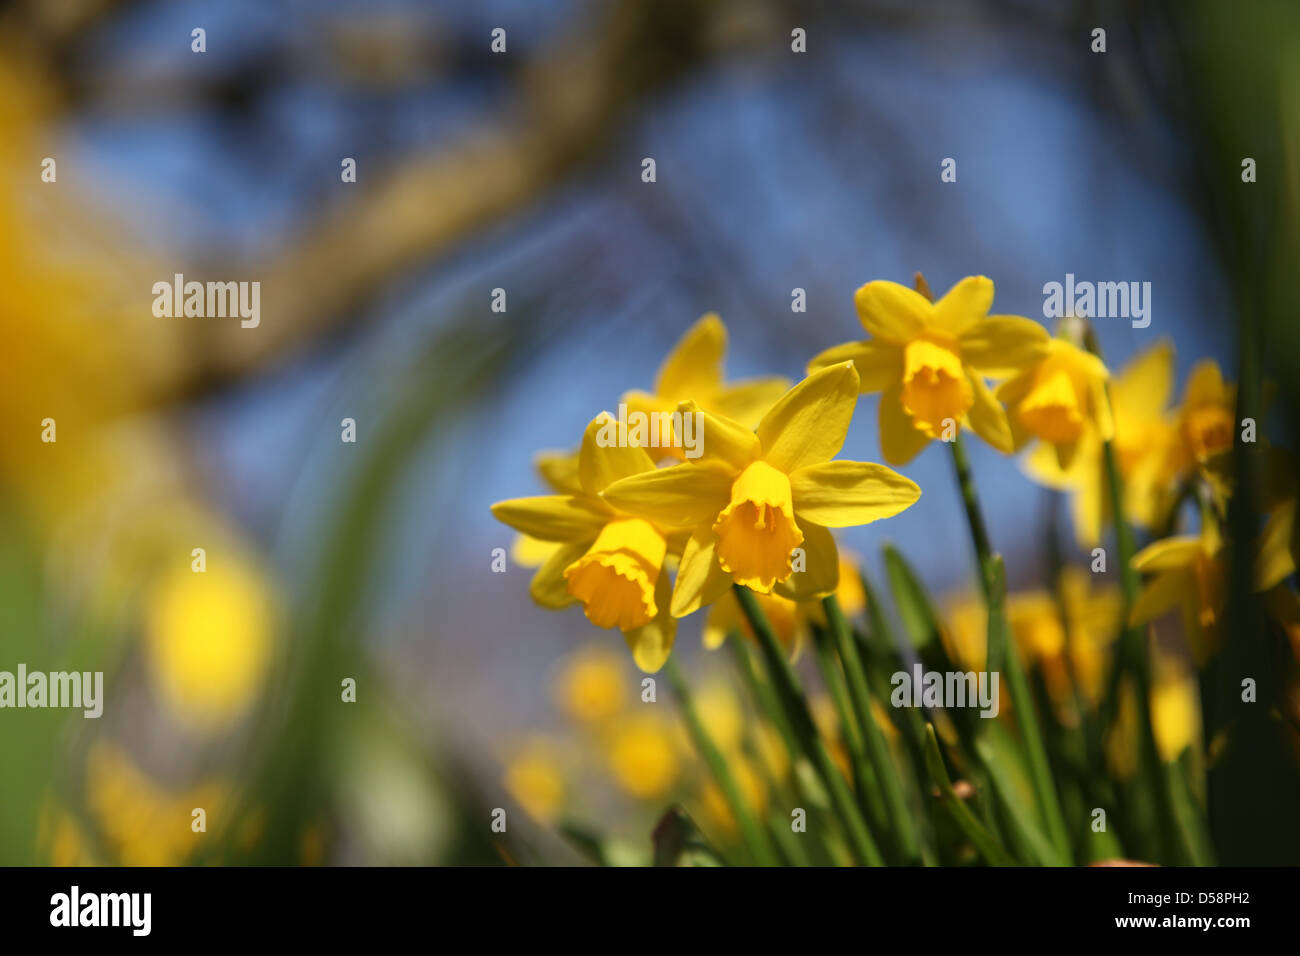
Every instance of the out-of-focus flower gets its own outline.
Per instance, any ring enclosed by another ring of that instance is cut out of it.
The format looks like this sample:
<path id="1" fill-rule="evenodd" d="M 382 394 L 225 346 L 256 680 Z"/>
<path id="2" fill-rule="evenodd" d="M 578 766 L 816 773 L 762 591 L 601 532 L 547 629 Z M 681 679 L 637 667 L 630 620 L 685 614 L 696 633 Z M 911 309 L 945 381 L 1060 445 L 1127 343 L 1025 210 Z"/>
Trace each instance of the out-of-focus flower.
<path id="1" fill-rule="evenodd" d="M 228 787 L 221 781 L 204 782 L 179 793 L 166 789 L 142 772 L 119 746 L 99 740 L 92 748 L 88 758 L 86 785 L 89 807 L 105 844 L 123 865 L 172 866 L 182 864 L 197 850 L 200 839 L 217 828 L 228 803 Z M 206 832 L 195 832 L 192 828 L 195 808 L 204 809 Z"/>
<path id="2" fill-rule="evenodd" d="M 599 494 L 615 481 L 656 469 L 644 448 L 603 445 L 598 437 L 607 424 L 616 420 L 604 411 L 587 426 L 579 455 L 579 480 L 582 492 L 506 500 L 492 505 L 493 514 L 504 523 L 532 537 L 561 544 L 536 573 L 529 588 L 533 599 L 546 608 L 562 608 L 580 600 L 587 618 L 598 627 L 621 629 L 639 667 L 650 673 L 659 669 L 671 651 L 676 625 L 669 612 L 671 589 L 664 565 L 669 552 L 669 535 L 655 523 L 612 505 Z"/>
<path id="3" fill-rule="evenodd" d="M 739 753 L 728 756 L 728 766 L 739 790 L 741 798 L 754 814 L 760 818 L 766 813 L 768 804 L 768 792 L 762 776 L 750 759 Z M 700 794 L 701 803 L 708 818 L 716 825 L 730 835 L 736 834 L 738 829 L 734 816 L 722 790 L 710 776 L 703 784 Z"/>
<path id="4" fill-rule="evenodd" d="M 561 707 L 568 716 L 583 724 L 598 724 L 613 717 L 622 711 L 627 702 L 629 690 L 624 658 L 618 656 L 606 647 L 593 645 L 581 649 L 566 662 L 556 684 L 556 696 Z"/>
<path id="5" fill-rule="evenodd" d="M 684 401 L 694 401 L 703 409 L 753 428 L 767 410 L 790 386 L 789 380 L 778 375 L 729 383 L 724 382 L 722 365 L 727 343 L 727 330 L 717 314 L 709 313 L 700 318 L 683 336 L 660 367 L 652 393 L 636 390 L 625 393 L 622 398 L 630 413 L 659 414 L 646 420 L 661 422 L 661 430 L 657 449 L 651 449 L 651 453 L 663 457 L 683 458 L 682 442 L 675 440 L 671 413 Z"/>
<path id="6" fill-rule="evenodd" d="M 613 727 L 608 743 L 608 763 L 610 772 L 617 785 L 627 793 L 639 799 L 655 799 L 665 794 L 677 780 L 680 767 L 674 724 L 650 712 L 638 712 L 620 721 Z"/>
<path id="7" fill-rule="evenodd" d="M 170 710 L 192 727 L 205 731 L 228 726 L 247 710 L 261 687 L 271 654 L 273 615 L 270 593 L 255 570 L 233 551 L 210 554 L 206 572 L 194 572 L 188 563 L 178 563 L 161 576 L 150 595 L 145 612 L 145 640 L 152 676 Z"/>
<path id="8" fill-rule="evenodd" d="M 997 388 L 997 398 L 1006 403 L 1008 417 L 1017 450 L 1035 438 L 1052 446 L 1061 470 L 1070 468 L 1084 438 L 1091 433 L 1104 442 L 1114 436 L 1114 425 L 1105 390 L 1109 372 L 1099 358 L 1061 338 L 1051 338 L 1045 355 Z"/>
<path id="9" fill-rule="evenodd" d="M 933 303 L 919 292 L 890 281 L 871 281 L 857 290 L 854 299 L 860 321 L 872 339 L 837 346 L 816 356 L 808 365 L 810 372 L 850 360 L 856 365 L 862 392 L 882 392 L 879 408 L 880 443 L 886 462 L 906 465 L 931 439 L 953 437 L 956 427 L 969 428 L 1000 451 L 1012 451 L 1012 434 L 1005 412 L 984 380 L 1016 374 L 1043 354 L 1049 336 L 1039 323 L 1017 316 L 987 314 L 994 297 L 994 284 L 985 276 L 972 276 L 959 281 L 944 297 Z"/>
<path id="10" fill-rule="evenodd" d="M 849 362 L 818 370 L 788 392 L 766 413 L 755 433 L 736 422 L 704 412 L 704 452 L 697 460 L 615 481 L 604 489 L 604 498 L 615 507 L 676 528 L 689 529 L 672 599 L 672 614 L 678 618 L 716 600 L 733 581 L 762 593 L 774 591 L 799 601 L 830 594 L 838 585 L 840 560 L 829 528 L 863 524 L 901 512 L 917 500 L 921 491 L 912 481 L 879 464 L 831 460 L 843 445 L 858 393 L 858 376 Z M 683 403 L 683 412 L 699 411 L 693 403 Z"/>
<path id="11" fill-rule="evenodd" d="M 1233 444 L 1236 389 L 1224 382 L 1218 363 L 1212 360 L 1203 360 L 1193 368 L 1186 384 L 1182 403 L 1176 413 L 1177 441 L 1173 448 L 1172 466 L 1178 472 L 1204 465 L 1217 455 L 1230 449 Z"/>
<path id="12" fill-rule="evenodd" d="M 1130 611 L 1130 625 L 1147 624 L 1175 607 L 1181 611 L 1186 634 L 1198 667 L 1203 665 L 1217 644 L 1217 623 L 1226 599 L 1225 571 L 1222 539 L 1212 522 L 1206 522 L 1200 534 L 1176 536 L 1156 541 L 1140 551 L 1132 560 L 1133 569 L 1151 575 Z"/>
<path id="13" fill-rule="evenodd" d="M 1160 757 L 1165 762 L 1175 761 L 1187 747 L 1195 745 L 1201 737 L 1199 697 L 1194 676 L 1184 663 L 1173 656 L 1155 651 L 1152 655 L 1152 684 L 1150 694 L 1150 707 L 1153 732 Z M 1131 777 L 1137 768 L 1139 750 L 1136 696 L 1131 683 L 1126 681 L 1121 690 L 1116 722 L 1107 735 L 1105 743 L 1106 759 L 1113 773 L 1120 778 Z"/>
<path id="14" fill-rule="evenodd" d="M 540 736 L 534 736 L 525 742 L 507 762 L 504 774 L 504 785 L 507 791 L 529 816 L 543 824 L 553 823 L 559 816 L 563 808 L 566 789 L 565 777 L 557 747 L 549 740 Z"/>
<path id="15" fill-rule="evenodd" d="M 728 682 L 717 677 L 702 683 L 695 695 L 695 703 L 698 715 L 708 736 L 725 755 L 739 750 L 745 730 L 745 715 L 740 701 Z"/>
<path id="16" fill-rule="evenodd" d="M 1110 406 L 1113 429 L 1112 445 L 1123 482 L 1125 510 L 1130 522 L 1148 529 L 1164 518 L 1169 505 L 1171 478 L 1168 450 L 1175 431 L 1167 407 L 1173 388 L 1173 348 L 1167 341 L 1147 349 L 1110 379 Z M 1070 492 L 1075 533 L 1080 545 L 1090 549 L 1100 541 L 1104 523 L 1111 518 L 1102 441 L 1097 429 L 1085 430 L 1069 468 L 1062 468 L 1056 446 L 1046 442 L 1036 444 L 1025 458 L 1024 467 L 1031 478 L 1053 489 Z"/>

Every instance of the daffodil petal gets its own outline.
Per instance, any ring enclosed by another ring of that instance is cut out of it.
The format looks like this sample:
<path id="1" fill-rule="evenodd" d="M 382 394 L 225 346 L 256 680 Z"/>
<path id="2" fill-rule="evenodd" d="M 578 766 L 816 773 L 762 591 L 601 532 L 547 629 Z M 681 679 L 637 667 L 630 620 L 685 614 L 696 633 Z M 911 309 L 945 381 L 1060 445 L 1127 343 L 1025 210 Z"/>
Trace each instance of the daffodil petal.
<path id="1" fill-rule="evenodd" d="M 1191 371 L 1185 388 L 1184 402 L 1188 407 L 1206 404 L 1214 404 L 1222 402 L 1228 390 L 1223 379 L 1219 364 L 1210 358 L 1197 363 Z"/>
<path id="2" fill-rule="evenodd" d="M 840 451 L 847 433 L 859 393 L 859 379 L 852 363 L 845 362 L 813 373 L 785 394 L 762 419 L 757 429 L 758 438 L 762 444 L 764 460 L 779 470 L 789 473 L 800 467 L 830 460 Z"/>
<path id="3" fill-rule="evenodd" d="M 829 527 L 847 527 L 861 525 L 897 514 L 909 507 L 920 497 L 921 490 L 914 482 L 883 465 L 865 462 L 837 460 L 801 468 L 789 474 L 796 516 Z"/>
<path id="4" fill-rule="evenodd" d="M 731 584 L 731 576 L 720 567 L 716 558 L 716 536 L 709 527 L 700 527 L 694 532 L 684 548 L 671 601 L 671 612 L 674 617 L 682 617 L 718 600 Z"/>
<path id="5" fill-rule="evenodd" d="M 758 457 L 762 449 L 759 439 L 753 430 L 736 421 L 702 410 L 695 401 L 681 403 L 679 410 L 683 415 L 698 414 L 702 415 L 699 437 L 702 452 L 698 463 L 714 461 L 730 466 L 734 470 L 739 471 Z"/>
<path id="6" fill-rule="evenodd" d="M 760 421 L 762 417 L 790 387 L 790 380 L 782 376 L 771 376 L 735 382 L 723 388 L 708 401 L 709 407 L 714 411 L 751 429 Z"/>
<path id="7" fill-rule="evenodd" d="M 1142 590 L 1130 611 L 1129 624 L 1133 626 L 1144 624 L 1156 619 L 1183 602 L 1187 595 L 1194 592 L 1195 583 L 1190 574 L 1182 571 L 1169 571 L 1155 576 Z"/>
<path id="8" fill-rule="evenodd" d="M 535 466 L 548 486 L 556 493 L 574 495 L 583 493 L 578 471 L 578 454 L 573 452 L 553 451 L 546 451 L 537 453 L 534 459 Z"/>
<path id="9" fill-rule="evenodd" d="M 564 574 L 565 569 L 583 556 L 592 543 L 589 539 L 560 544 L 542 564 L 532 579 L 530 585 L 530 595 L 537 604 L 550 609 L 558 609 L 566 607 L 577 600 L 570 592 Z"/>
<path id="10" fill-rule="evenodd" d="M 901 379 L 903 361 L 901 347 L 888 341 L 878 340 L 845 343 L 826 350 L 814 357 L 808 364 L 808 373 L 847 361 L 853 362 L 860 379 L 860 391 L 864 393 L 881 391 Z"/>
<path id="11" fill-rule="evenodd" d="M 668 527 L 691 527 L 712 522 L 728 502 L 735 472 L 721 462 L 693 462 L 647 472 L 621 479 L 606 487 L 601 498 L 618 511 L 643 517 Z"/>
<path id="12" fill-rule="evenodd" d="M 816 600 L 834 593 L 838 587 L 840 570 L 837 547 L 833 535 L 826 527 L 809 520 L 798 519 L 798 525 L 804 536 L 800 548 L 803 552 L 802 558 L 796 555 L 794 563 L 796 570 L 790 577 L 774 586 L 773 593 L 797 601 Z M 798 570 L 802 561 L 803 570 Z"/>
<path id="13" fill-rule="evenodd" d="M 722 363 L 727 344 L 727 331 L 719 316 L 714 313 L 708 313 L 700 318 L 682 337 L 662 365 L 656 380 L 655 390 L 660 395 L 675 400 L 701 398 L 717 389 L 722 381 Z"/>
<path id="14" fill-rule="evenodd" d="M 1195 535 L 1185 535 L 1166 538 L 1152 543 L 1136 554 L 1132 560 L 1132 568 L 1143 573 L 1177 569 L 1191 566 L 1203 549 L 1201 538 Z"/>
<path id="15" fill-rule="evenodd" d="M 958 335 L 972 325 L 986 318 L 994 296 L 994 283 L 985 276 L 971 276 L 962 279 L 934 304 L 932 312 L 932 323 L 952 335 Z"/>
<path id="16" fill-rule="evenodd" d="M 652 470 L 656 465 L 644 448 L 618 444 L 617 419 L 607 411 L 603 411 L 588 424 L 584 434 L 579 457 L 579 477 L 583 490 L 589 495 L 596 495 L 618 479 Z"/>
<path id="17" fill-rule="evenodd" d="M 972 430 L 992 446 L 1005 454 L 1011 454 L 1014 450 L 1014 440 L 1005 408 L 997 401 L 980 373 L 968 373 L 967 377 L 972 386 L 974 397 L 974 401 L 967 413 L 968 421 Z"/>
<path id="18" fill-rule="evenodd" d="M 566 495 L 550 495 L 511 499 L 495 503 L 490 508 L 497 519 L 520 532 L 545 541 L 572 541 L 581 538 L 593 539 L 610 516 L 610 511 L 597 499 Z"/>
<path id="19" fill-rule="evenodd" d="M 930 439 L 913 425 L 901 403 L 901 384 L 895 384 L 886 389 L 881 395 L 878 413 L 879 431 L 882 454 L 886 461 L 894 465 L 906 465 L 927 445 Z"/>
<path id="20" fill-rule="evenodd" d="M 1163 339 L 1138 355 L 1113 377 L 1111 385 L 1113 403 L 1118 407 L 1144 410 L 1141 414 L 1155 416 L 1165 409 L 1172 397 L 1174 377 L 1174 348 L 1169 340 Z"/>
<path id="21" fill-rule="evenodd" d="M 855 292 L 854 301 L 861 324 L 872 336 L 897 344 L 904 344 L 921 333 L 932 315 L 932 305 L 924 296 L 912 289 L 897 283 L 885 280 L 876 280 L 863 285 Z"/>
<path id="22" fill-rule="evenodd" d="M 1003 378 L 1016 374 L 1046 355 L 1048 350 L 1049 334 L 1042 325 L 1030 319 L 1012 315 L 994 315 L 972 324 L 959 333 L 958 342 L 963 363 L 978 370 L 988 377 Z"/>
<path id="23" fill-rule="evenodd" d="M 1291 541 L 1296 509 L 1296 499 L 1292 498 L 1278 506 L 1269 517 L 1260 538 L 1255 573 L 1255 586 L 1257 590 L 1266 590 L 1291 576 L 1296 570 L 1295 558 L 1291 550 Z"/>

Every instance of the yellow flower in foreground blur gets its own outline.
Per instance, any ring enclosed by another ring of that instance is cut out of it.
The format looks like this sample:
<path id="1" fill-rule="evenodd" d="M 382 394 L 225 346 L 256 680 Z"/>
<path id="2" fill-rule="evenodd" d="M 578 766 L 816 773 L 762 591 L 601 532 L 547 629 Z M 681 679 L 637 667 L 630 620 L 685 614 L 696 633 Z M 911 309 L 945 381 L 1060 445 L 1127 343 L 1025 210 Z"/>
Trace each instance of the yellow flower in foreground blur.
<path id="1" fill-rule="evenodd" d="M 567 661 L 557 681 L 556 694 L 560 705 L 567 715 L 583 724 L 597 724 L 619 713 L 628 700 L 629 688 L 625 668 L 625 658 L 616 655 L 603 646 L 591 646 L 582 649 Z"/>
<path id="2" fill-rule="evenodd" d="M 1212 524 L 1207 524 L 1200 534 L 1175 536 L 1151 543 L 1132 558 L 1132 567 L 1140 573 L 1152 575 L 1130 611 L 1130 625 L 1147 624 L 1177 606 L 1181 611 L 1186 635 L 1198 666 L 1203 665 L 1217 643 L 1216 627 L 1226 599 L 1226 582 L 1222 539 Z"/>
<path id="3" fill-rule="evenodd" d="M 767 786 L 752 760 L 739 753 L 729 755 L 728 764 L 743 801 L 754 815 L 760 818 L 766 814 L 768 802 Z M 708 818 L 726 833 L 733 835 L 739 830 L 732 811 L 721 789 L 713 779 L 709 777 L 701 788 L 700 796 L 701 804 Z"/>
<path id="4" fill-rule="evenodd" d="M 858 288 L 854 300 L 860 321 L 872 339 L 836 346 L 816 356 L 808 365 L 810 372 L 850 360 L 856 365 L 862 392 L 882 392 L 879 409 L 880 444 L 886 462 L 905 465 L 932 439 L 954 437 L 958 426 L 971 429 L 997 449 L 1010 453 L 1013 439 L 1005 412 L 986 384 L 985 377 L 1002 378 L 1016 373 L 1042 355 L 1049 335 L 1041 325 L 1024 317 L 988 314 L 995 293 L 992 281 L 982 275 L 962 279 L 942 299 L 932 303 L 924 295 L 897 283 L 877 280 Z"/>
<path id="5" fill-rule="evenodd" d="M 625 393 L 620 400 L 627 405 L 629 415 L 659 413 L 657 420 L 662 424 L 657 447 L 650 451 L 660 457 L 683 458 L 682 442 L 674 440 L 671 415 L 683 401 L 694 401 L 703 409 L 752 427 L 756 425 L 763 414 L 789 387 L 789 380 L 778 375 L 725 384 L 722 367 L 727 341 L 727 330 L 717 314 L 709 313 L 698 320 L 682 337 L 659 369 L 653 393 L 636 390 Z"/>
<path id="6" fill-rule="evenodd" d="M 627 793 L 640 799 L 655 799 L 665 794 L 677 780 L 680 765 L 675 739 L 675 725 L 648 711 L 635 714 L 621 721 L 613 728 L 608 744 L 608 765 L 615 782 Z"/>
<path id="7" fill-rule="evenodd" d="M 552 823 L 562 811 L 566 786 L 560 760 L 555 747 L 543 737 L 535 737 L 526 742 L 507 763 L 504 775 L 504 786 L 513 799 L 535 820 L 541 823 Z"/>
<path id="8" fill-rule="evenodd" d="M 1224 382 L 1218 363 L 1212 360 L 1204 360 L 1195 366 L 1189 376 L 1182 403 L 1177 412 L 1177 443 L 1174 450 L 1172 465 L 1179 472 L 1206 464 L 1211 458 L 1231 448 L 1233 444 L 1236 389 Z"/>
<path id="9" fill-rule="evenodd" d="M 207 571 L 195 572 L 188 563 L 176 565 L 155 585 L 145 610 L 145 641 L 152 675 L 171 711 L 198 730 L 213 730 L 229 724 L 245 713 L 261 687 L 271 655 L 273 616 L 270 593 L 254 568 L 227 551 L 213 551 L 207 558 Z"/>
<path id="10" fill-rule="evenodd" d="M 1017 450 L 1035 437 L 1051 446 L 1062 469 L 1071 468 L 1082 441 L 1090 434 L 1105 442 L 1114 437 L 1114 425 L 1106 392 L 1108 371 L 1099 358 L 1061 338 L 1051 338 L 1045 355 L 997 389 L 997 398 L 1006 403 L 1008 417 Z"/>
<path id="11" fill-rule="evenodd" d="M 1169 505 L 1171 477 L 1167 460 L 1174 429 L 1167 408 L 1173 389 L 1173 348 L 1168 342 L 1161 342 L 1138 355 L 1110 380 L 1110 405 L 1113 428 L 1112 445 L 1123 482 L 1125 511 L 1129 520 L 1140 527 L 1151 528 L 1164 519 Z M 1071 466 L 1062 469 L 1056 448 L 1048 442 L 1036 445 L 1025 459 L 1024 468 L 1031 478 L 1046 486 L 1071 493 L 1071 504 L 1077 541 L 1086 548 L 1094 547 L 1101 539 L 1103 525 L 1111 517 L 1102 441 L 1096 430 L 1088 430 L 1080 441 Z"/>
<path id="12" fill-rule="evenodd" d="M 1153 732 L 1160 757 L 1164 762 L 1171 762 L 1200 740 L 1201 730 L 1199 696 L 1194 675 L 1180 659 L 1153 649 L 1152 660 L 1153 679 L 1149 698 Z M 1135 693 L 1131 682 L 1126 681 L 1120 694 L 1117 719 L 1105 738 L 1105 750 L 1107 761 L 1116 775 L 1122 778 L 1132 777 L 1138 762 L 1138 726 Z"/>
<path id="13" fill-rule="evenodd" d="M 755 433 L 733 421 L 703 412 L 703 455 L 694 461 L 622 479 L 606 486 L 603 497 L 615 507 L 692 533 L 683 553 L 672 598 L 672 615 L 681 617 L 717 599 L 732 581 L 766 594 L 776 588 L 786 597 L 803 600 L 832 593 L 838 585 L 839 563 L 835 542 L 828 528 L 864 524 L 899 513 L 917 500 L 921 491 L 912 481 L 879 464 L 832 460 L 844 442 L 859 391 L 858 377 L 851 363 L 845 362 L 817 371 L 786 393 L 762 418 Z M 694 403 L 683 403 L 682 412 L 698 412 Z"/>
<path id="14" fill-rule="evenodd" d="M 493 514 L 504 523 L 532 537 L 561 544 L 536 573 L 529 588 L 533 599 L 546 608 L 561 608 L 580 600 L 587 618 L 598 627 L 622 630 L 638 666 L 651 673 L 661 667 L 671 650 L 676 625 L 669 614 L 669 576 L 662 571 L 670 547 L 666 533 L 651 522 L 610 506 L 599 494 L 616 480 L 655 470 L 654 462 L 643 448 L 603 446 L 597 437 L 613 416 L 604 411 L 587 426 L 579 455 L 580 492 L 506 500 L 492 505 Z"/>

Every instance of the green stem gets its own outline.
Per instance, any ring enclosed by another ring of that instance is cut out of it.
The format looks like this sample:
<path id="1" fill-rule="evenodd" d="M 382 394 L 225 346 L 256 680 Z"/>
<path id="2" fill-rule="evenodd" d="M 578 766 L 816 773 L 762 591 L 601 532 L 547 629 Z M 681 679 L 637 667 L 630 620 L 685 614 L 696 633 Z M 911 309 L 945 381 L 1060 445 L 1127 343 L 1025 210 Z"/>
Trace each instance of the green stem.
<path id="1" fill-rule="evenodd" d="M 899 855 L 906 865 L 917 865 L 921 863 L 920 845 L 899 777 L 883 734 L 877 724 L 871 707 L 872 697 L 855 639 L 838 603 L 836 596 L 832 594 L 822 602 L 840 657 L 863 742 L 872 764 L 889 814 L 893 819 Z"/>
<path id="2" fill-rule="evenodd" d="M 754 861 L 763 866 L 773 866 L 779 863 L 778 855 L 766 832 L 755 820 L 723 756 L 709 735 L 698 714 L 690 690 L 674 658 L 670 656 L 664 667 L 664 673 L 678 701 L 696 747 L 721 789 L 739 829 L 744 843 Z"/>
<path id="3" fill-rule="evenodd" d="M 1007 679 L 1012 705 L 1025 747 L 1034 790 L 1051 842 L 1069 860 L 1071 844 L 1034 708 L 1034 704 L 1016 646 L 1007 633 L 1005 610 L 1005 574 L 1000 557 L 993 552 L 980 506 L 962 437 L 959 433 L 949 445 L 976 553 L 985 600 L 990 611 L 986 661 L 998 662 Z"/>
<path id="4" fill-rule="evenodd" d="M 734 588 L 738 601 L 754 632 L 796 739 L 817 770 L 847 831 L 854 855 L 858 862 L 874 866 L 883 865 L 883 859 L 854 800 L 848 784 L 835 766 L 816 728 L 800 685 L 765 615 L 749 589 L 737 584 Z"/>

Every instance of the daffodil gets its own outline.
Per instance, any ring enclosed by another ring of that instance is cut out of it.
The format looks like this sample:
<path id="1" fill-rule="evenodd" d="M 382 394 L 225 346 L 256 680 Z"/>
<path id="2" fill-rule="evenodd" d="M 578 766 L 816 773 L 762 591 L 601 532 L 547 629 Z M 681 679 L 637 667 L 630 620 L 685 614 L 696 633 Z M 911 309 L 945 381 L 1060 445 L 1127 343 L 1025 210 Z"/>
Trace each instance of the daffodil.
<path id="1" fill-rule="evenodd" d="M 675 783 L 681 770 L 673 723 L 649 711 L 641 711 L 619 721 L 613 727 L 608 743 L 607 757 L 609 770 L 616 784 L 628 794 L 640 799 L 656 799 L 664 795 Z"/>
<path id="2" fill-rule="evenodd" d="M 1153 648 L 1152 659 L 1153 678 L 1149 698 L 1152 728 L 1160 758 L 1167 763 L 1174 761 L 1189 747 L 1199 742 L 1201 735 L 1199 697 L 1195 677 L 1185 663 L 1173 656 Z M 1117 719 L 1105 738 L 1105 750 L 1107 761 L 1115 775 L 1122 778 L 1132 777 L 1138 765 L 1138 720 L 1136 695 L 1131 682 L 1126 681 L 1120 694 Z"/>
<path id="3" fill-rule="evenodd" d="M 544 451 L 535 456 L 534 465 L 544 484 L 554 493 L 564 495 L 581 495 L 582 491 L 578 470 L 578 452 Z M 542 540 L 522 533 L 516 535 L 511 548 L 511 560 L 522 567 L 537 568 L 544 564 L 560 546 L 558 542 Z"/>
<path id="4" fill-rule="evenodd" d="M 1152 528 L 1167 515 L 1172 477 L 1167 459 L 1174 428 L 1168 407 L 1173 388 L 1173 348 L 1168 342 L 1161 342 L 1142 353 L 1110 379 L 1110 405 L 1113 428 L 1112 446 L 1123 482 L 1125 512 L 1128 519 L 1141 528 Z M 1070 493 L 1074 527 L 1079 544 L 1090 549 L 1100 541 L 1103 525 L 1111 516 L 1102 441 L 1097 429 L 1088 429 L 1080 440 L 1070 466 L 1062 468 L 1057 448 L 1048 442 L 1037 443 L 1025 458 L 1024 467 L 1029 476 L 1045 486 Z"/>
<path id="5" fill-rule="evenodd" d="M 839 583 L 838 549 L 828 528 L 864 524 L 899 513 L 918 500 L 920 489 L 910 480 L 879 464 L 832 460 L 844 442 L 859 391 L 859 378 L 851 363 L 843 362 L 815 372 L 780 398 L 752 431 L 729 419 L 704 412 L 704 454 L 697 460 L 624 478 L 605 487 L 603 498 L 613 507 L 671 527 L 690 531 L 679 566 L 671 607 L 672 615 L 681 617 L 717 599 L 733 581 L 763 594 L 776 590 L 786 597 L 801 601 L 832 593 Z M 683 403 L 683 411 L 699 411 L 695 403 Z"/>
<path id="6" fill-rule="evenodd" d="M 660 668 L 671 651 L 676 625 L 669 614 L 670 582 L 664 568 L 669 551 L 669 535 L 655 523 L 610 505 L 600 493 L 614 481 L 656 469 L 653 461 L 643 448 L 603 445 L 597 436 L 613 416 L 604 411 L 587 426 L 579 454 L 578 473 L 580 492 L 506 500 L 492 505 L 493 514 L 502 522 L 531 537 L 560 544 L 533 577 L 529 593 L 542 607 L 561 608 L 580 601 L 587 617 L 597 627 L 621 629 L 639 667 L 652 672 Z"/>
<path id="7" fill-rule="evenodd" d="M 1114 425 L 1105 388 L 1110 374 L 1100 359 L 1063 338 L 1051 338 L 1044 355 L 998 387 L 997 398 L 1004 403 L 1017 450 L 1036 438 L 1052 448 L 1061 469 L 1070 469 L 1083 440 L 1091 435 L 1103 442 L 1114 438 Z"/>
<path id="8" fill-rule="evenodd" d="M 534 736 L 521 744 L 507 762 L 504 773 L 504 785 L 507 791 L 529 816 L 540 823 L 547 824 L 554 822 L 562 812 L 567 786 L 559 748 L 550 740 L 541 736 Z"/>
<path id="9" fill-rule="evenodd" d="M 598 724 L 615 716 L 625 707 L 629 696 L 629 690 L 624 658 L 617 657 L 606 647 L 593 645 L 582 649 L 567 661 L 557 681 L 556 694 L 561 707 L 570 717 L 583 724 Z"/>
<path id="10" fill-rule="evenodd" d="M 726 383 L 723 374 L 723 361 L 727 343 L 727 329 L 716 313 L 708 313 L 699 319 L 682 337 L 660 367 L 652 392 L 632 389 L 621 397 L 629 413 L 658 414 L 651 420 L 660 422 L 661 432 L 655 453 L 662 457 L 683 458 L 682 443 L 674 439 L 671 415 L 683 401 L 695 401 L 700 408 L 753 427 L 765 411 L 790 387 L 789 379 L 773 376 Z"/>
<path id="11" fill-rule="evenodd" d="M 905 465 L 932 439 L 954 439 L 959 428 L 969 428 L 997 449 L 1010 453 L 1013 439 L 1006 414 L 985 381 L 1014 375 L 1041 356 L 1049 335 L 1041 325 L 1024 317 L 988 314 L 995 293 L 992 281 L 980 275 L 963 279 L 937 302 L 896 282 L 877 280 L 859 287 L 854 298 L 859 319 L 872 339 L 837 346 L 818 355 L 808 364 L 811 372 L 849 360 L 856 365 L 862 392 L 882 392 L 879 408 L 880 445 L 886 462 Z"/>
<path id="12" fill-rule="evenodd" d="M 760 817 L 767 812 L 768 800 L 767 786 L 752 760 L 740 753 L 733 753 L 728 760 L 728 765 L 740 793 L 741 798 L 753 813 Z M 727 835 L 732 836 L 739 832 L 734 815 L 721 789 L 712 778 L 706 780 L 701 790 L 700 799 L 706 816 Z"/>
<path id="13" fill-rule="evenodd" d="M 1174 536 L 1153 542 L 1133 557 L 1132 568 L 1151 576 L 1130 611 L 1129 619 L 1131 626 L 1149 623 L 1175 607 L 1181 611 L 1185 631 L 1198 666 L 1203 665 L 1216 645 L 1218 621 L 1226 599 L 1224 543 L 1213 522 L 1206 522 L 1199 534 Z"/>
<path id="14" fill-rule="evenodd" d="M 1173 466 L 1181 471 L 1204 465 L 1217 455 L 1230 449 L 1233 444 L 1236 389 L 1224 382 L 1218 363 L 1212 360 L 1204 360 L 1196 365 L 1190 373 L 1181 404 L 1177 411 L 1177 439 L 1173 454 Z"/>

